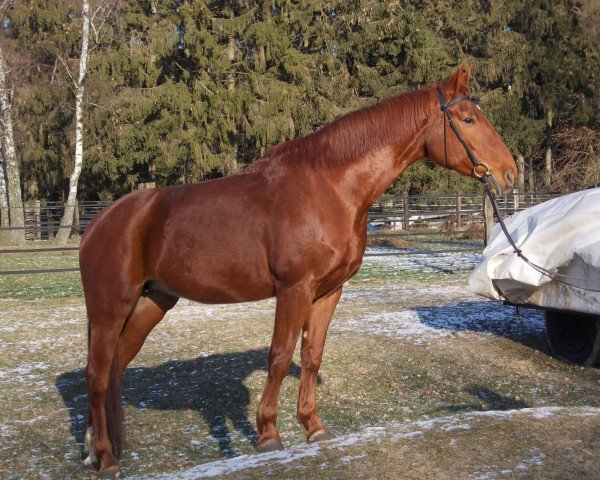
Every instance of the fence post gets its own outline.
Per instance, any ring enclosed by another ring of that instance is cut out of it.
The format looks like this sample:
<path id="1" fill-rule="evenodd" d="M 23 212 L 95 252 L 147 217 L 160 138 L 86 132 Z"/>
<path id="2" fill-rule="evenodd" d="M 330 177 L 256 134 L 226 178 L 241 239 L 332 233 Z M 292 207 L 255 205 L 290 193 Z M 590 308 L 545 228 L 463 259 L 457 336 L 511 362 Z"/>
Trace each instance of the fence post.
<path id="1" fill-rule="evenodd" d="M 461 220 L 462 200 L 462 194 L 461 192 L 457 192 L 456 197 L 456 227 L 459 228 L 461 227 Z"/>
<path id="2" fill-rule="evenodd" d="M 491 202 L 484 189 L 483 198 L 483 204 L 484 226 L 485 233 L 484 242 L 484 246 L 487 246 L 491 238 L 491 234 L 494 222 L 494 218 L 493 209 Z"/>
<path id="3" fill-rule="evenodd" d="M 513 213 L 516 213 L 519 209 L 520 206 L 519 191 L 518 189 L 514 189 L 513 192 Z"/>
<path id="4" fill-rule="evenodd" d="M 51 208 L 48 208 L 46 211 L 47 222 L 48 238 L 50 240 L 54 239 L 54 221 L 52 213 Z"/>
<path id="5" fill-rule="evenodd" d="M 408 230 L 409 228 L 409 206 L 408 191 L 404 190 L 402 194 L 403 200 L 403 230 Z"/>
<path id="6" fill-rule="evenodd" d="M 34 231 L 34 236 L 35 240 L 41 240 L 41 204 L 40 200 L 33 200 L 34 216 L 34 224 L 35 222 Z"/>
<path id="7" fill-rule="evenodd" d="M 71 228 L 71 233 L 76 232 L 77 235 L 81 234 L 80 233 L 80 223 L 79 204 L 77 199 L 75 202 L 73 225 Z"/>

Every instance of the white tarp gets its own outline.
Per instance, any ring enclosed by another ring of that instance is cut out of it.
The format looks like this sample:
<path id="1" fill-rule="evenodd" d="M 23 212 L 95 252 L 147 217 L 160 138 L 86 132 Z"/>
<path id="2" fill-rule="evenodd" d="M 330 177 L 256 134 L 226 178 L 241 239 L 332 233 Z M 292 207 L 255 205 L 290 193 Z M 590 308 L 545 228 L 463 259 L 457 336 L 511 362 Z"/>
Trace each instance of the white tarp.
<path id="1" fill-rule="evenodd" d="M 538 272 L 515 254 L 498 224 L 494 226 L 491 241 L 483 252 L 484 258 L 469 277 L 469 286 L 473 292 L 492 299 L 505 300 L 515 304 L 531 304 L 544 307 L 585 313 L 600 314 L 600 243 L 600 187 L 557 198 L 516 213 L 505 220 L 508 231 L 525 256 L 534 263 L 553 272 L 576 278 L 557 277 L 573 286 L 564 285 Z"/>

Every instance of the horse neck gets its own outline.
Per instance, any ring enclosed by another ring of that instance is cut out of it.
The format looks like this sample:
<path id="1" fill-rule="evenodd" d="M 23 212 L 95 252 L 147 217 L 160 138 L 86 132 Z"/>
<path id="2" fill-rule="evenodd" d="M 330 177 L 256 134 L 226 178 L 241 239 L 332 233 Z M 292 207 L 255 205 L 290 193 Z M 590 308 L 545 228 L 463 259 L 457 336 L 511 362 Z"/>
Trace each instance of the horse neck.
<path id="1" fill-rule="evenodd" d="M 410 93 L 393 99 L 395 115 L 391 118 L 389 104 L 384 103 L 387 110 L 386 115 L 382 115 L 377 122 L 372 122 L 372 131 L 367 130 L 362 133 L 363 137 L 356 140 L 368 143 L 370 139 L 381 139 L 380 129 L 387 129 L 386 137 L 391 140 L 384 142 L 373 142 L 372 148 L 366 148 L 366 151 L 353 161 L 348 163 L 335 178 L 336 189 L 346 198 L 351 199 L 351 203 L 357 207 L 358 212 L 365 212 L 368 208 L 392 183 L 408 166 L 426 157 L 425 139 L 431 117 L 436 105 L 433 99 L 433 94 L 427 90 L 417 92 L 418 98 L 412 98 Z M 378 105 L 376 105 L 371 113 L 377 113 Z"/>

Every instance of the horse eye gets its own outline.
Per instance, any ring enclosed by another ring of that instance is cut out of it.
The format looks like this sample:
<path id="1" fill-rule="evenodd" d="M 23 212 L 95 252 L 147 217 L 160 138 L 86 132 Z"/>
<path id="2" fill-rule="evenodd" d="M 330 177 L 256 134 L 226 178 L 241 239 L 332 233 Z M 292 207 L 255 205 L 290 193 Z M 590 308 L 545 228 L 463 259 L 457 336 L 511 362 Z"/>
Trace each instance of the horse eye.
<path id="1" fill-rule="evenodd" d="M 475 121 L 472 117 L 468 117 L 464 119 L 463 122 L 469 125 L 473 125 L 475 122 Z"/>

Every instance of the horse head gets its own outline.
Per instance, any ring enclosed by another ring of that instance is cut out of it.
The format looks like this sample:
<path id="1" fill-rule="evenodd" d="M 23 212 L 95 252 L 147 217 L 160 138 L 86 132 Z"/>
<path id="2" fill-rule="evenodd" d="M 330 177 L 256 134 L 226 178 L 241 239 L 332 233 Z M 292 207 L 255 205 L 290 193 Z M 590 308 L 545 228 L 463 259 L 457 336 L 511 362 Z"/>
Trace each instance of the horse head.
<path id="1" fill-rule="evenodd" d="M 511 154 L 477 104 L 478 99 L 472 96 L 468 85 L 472 69 L 464 67 L 462 63 L 453 75 L 436 86 L 438 108 L 434 114 L 425 142 L 427 155 L 438 164 L 454 170 L 464 175 L 473 177 L 480 180 L 486 177 L 495 193 L 503 193 L 512 189 L 517 175 L 517 167 Z"/>

